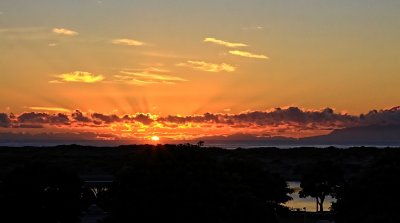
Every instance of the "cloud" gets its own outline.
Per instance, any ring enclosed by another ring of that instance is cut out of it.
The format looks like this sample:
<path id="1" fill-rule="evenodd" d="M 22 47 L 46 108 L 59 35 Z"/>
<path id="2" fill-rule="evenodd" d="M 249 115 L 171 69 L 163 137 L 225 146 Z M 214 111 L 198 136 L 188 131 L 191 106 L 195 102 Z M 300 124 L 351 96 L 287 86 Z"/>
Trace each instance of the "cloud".
<path id="1" fill-rule="evenodd" d="M 27 107 L 32 110 L 47 111 L 62 112 L 70 112 L 70 110 L 68 109 L 56 107 Z"/>
<path id="2" fill-rule="evenodd" d="M 5 28 L 0 28 L 0 38 L 2 39 L 6 39 L 11 41 L 22 40 L 34 40 L 47 41 L 52 38 L 52 34 L 48 32 L 48 28 L 42 27 L 7 27 Z"/>
<path id="3" fill-rule="evenodd" d="M 398 106 L 390 109 L 382 110 L 373 110 L 369 112 L 366 114 L 362 114 L 359 119 L 361 124 L 366 125 L 377 125 L 400 124 L 400 106 Z"/>
<path id="4" fill-rule="evenodd" d="M 160 83 L 167 84 L 174 84 L 180 82 L 184 82 L 188 80 L 175 76 L 162 74 L 152 73 L 146 72 L 148 71 L 139 72 L 121 71 L 121 75 L 114 75 L 114 79 L 115 78 L 117 82 L 121 82 L 129 84 L 139 85 L 154 84 Z"/>
<path id="5" fill-rule="evenodd" d="M 116 82 L 128 84 L 133 85 L 142 85 L 153 84 L 157 83 L 157 82 L 149 80 L 145 81 L 144 80 L 140 80 L 130 75 L 114 75 L 115 80 L 114 81 Z"/>
<path id="6" fill-rule="evenodd" d="M 54 47 L 58 45 L 57 43 L 49 43 L 48 46 L 50 47 Z"/>
<path id="7" fill-rule="evenodd" d="M 206 113 L 202 115 L 180 116 L 171 116 L 160 117 L 157 121 L 162 123 L 179 124 L 195 123 L 202 124 L 206 124 L 223 125 L 232 127 L 249 128 L 253 127 L 262 128 L 280 128 L 285 130 L 292 128 L 299 130 L 317 130 L 322 129 L 329 130 L 352 127 L 376 125 L 400 125 L 400 107 L 384 110 L 374 110 L 360 116 L 338 113 L 336 113 L 332 108 L 327 108 L 320 110 L 307 110 L 296 107 L 290 107 L 286 108 L 277 108 L 271 111 L 253 111 L 236 114 Z"/>
<path id="8" fill-rule="evenodd" d="M 349 126 L 357 122 L 358 118 L 345 114 L 336 114 L 331 108 L 315 111 L 309 111 L 303 110 L 297 107 L 290 107 L 286 109 L 278 108 L 272 111 L 255 111 L 237 114 L 219 114 L 205 113 L 204 115 L 186 116 L 168 116 L 160 119 L 157 121 L 176 123 L 180 124 L 193 122 L 196 123 L 204 123 L 221 124 L 233 126 L 263 126 L 267 127 L 284 125 L 305 126 L 310 124 L 327 127 L 344 127 Z"/>
<path id="9" fill-rule="evenodd" d="M 172 71 L 165 69 L 160 68 L 153 66 L 149 66 L 149 67 L 133 69 L 131 68 L 125 68 L 122 70 L 127 71 L 143 72 L 154 73 L 169 73 Z"/>
<path id="10" fill-rule="evenodd" d="M 188 115 L 184 116 L 176 115 L 158 116 L 147 113 L 125 114 L 121 115 L 115 114 L 106 114 L 97 112 L 85 113 L 77 110 L 63 114 L 59 113 L 54 114 L 49 112 L 26 112 L 19 115 L 8 115 L 0 112 L 0 127 L 7 128 L 16 133 L 21 128 L 41 128 L 36 131 L 48 132 L 61 131 L 77 132 L 90 129 L 94 132 L 110 133 L 129 138 L 136 137 L 140 134 L 147 136 L 156 132 L 163 132 L 172 136 L 184 136 L 188 138 L 202 136 L 223 135 L 236 133 L 278 136 L 299 136 L 325 134 L 337 129 L 375 125 L 384 126 L 400 126 L 400 107 L 382 110 L 375 110 L 359 115 L 352 115 L 336 112 L 330 108 L 315 110 L 309 110 L 297 107 L 287 107 L 261 111 L 250 111 L 239 113 L 208 113 L 196 115 Z"/>
<path id="11" fill-rule="evenodd" d="M 244 51 L 235 50 L 233 51 L 229 51 L 230 54 L 244 57 L 260 59 L 268 59 L 270 58 L 264 55 L 259 55 Z"/>
<path id="12" fill-rule="evenodd" d="M 221 40 L 214 38 L 209 37 L 204 39 L 204 42 L 207 42 L 216 44 L 225 46 L 230 48 L 245 47 L 249 45 L 242 43 L 234 43 Z"/>
<path id="13" fill-rule="evenodd" d="M 261 26 L 252 26 L 250 27 L 243 27 L 243 30 L 262 30 L 265 28 Z"/>
<path id="14" fill-rule="evenodd" d="M 84 116 L 82 112 L 78 110 L 75 110 L 71 115 L 71 117 L 75 120 L 79 122 L 88 123 L 88 122 L 92 122 L 92 120 L 88 117 Z"/>
<path id="15" fill-rule="evenodd" d="M 166 69 L 163 69 L 155 67 L 147 67 L 149 68 L 145 68 L 144 71 L 149 72 L 165 73 L 169 73 L 170 71 Z"/>
<path id="16" fill-rule="evenodd" d="M 78 32 L 64 28 L 54 28 L 53 27 L 52 32 L 60 35 L 72 36 L 75 36 L 79 34 Z"/>
<path id="17" fill-rule="evenodd" d="M 0 113 L 0 127 L 7 128 L 11 126 L 11 121 L 8 115 L 4 113 Z"/>
<path id="18" fill-rule="evenodd" d="M 69 117 L 65 114 L 57 113 L 59 114 L 39 113 L 34 112 L 30 112 L 28 113 L 24 113 L 17 117 L 17 119 L 18 123 L 27 124 L 25 123 L 32 124 L 44 124 L 63 125 L 69 125 L 70 123 Z"/>
<path id="19" fill-rule="evenodd" d="M 151 114 L 147 114 L 139 113 L 133 116 L 127 115 L 126 115 L 121 119 L 125 121 L 130 121 L 130 122 L 134 121 L 139 122 L 145 125 L 149 125 L 153 123 L 154 121 Z"/>
<path id="20" fill-rule="evenodd" d="M 141 54 L 146 56 L 155 57 L 164 58 L 179 59 L 188 58 L 185 56 L 179 55 L 169 52 L 157 52 L 152 51 L 148 52 L 142 52 Z"/>
<path id="21" fill-rule="evenodd" d="M 185 63 L 180 63 L 175 65 L 180 66 L 189 67 L 198 70 L 209 72 L 220 72 L 224 71 L 227 72 L 231 72 L 235 71 L 235 67 L 225 63 L 218 64 L 210 63 L 202 61 L 188 61 Z"/>
<path id="22" fill-rule="evenodd" d="M 78 71 L 74 71 L 76 72 L 65 73 L 58 75 L 54 76 L 60 79 L 56 80 L 53 80 L 49 82 L 51 83 L 56 83 L 73 82 L 92 83 L 100 82 L 104 80 L 106 78 L 102 75 L 89 73 L 90 72 Z"/>
<path id="23" fill-rule="evenodd" d="M 120 120 L 120 118 L 116 115 L 115 114 L 111 115 L 106 115 L 99 113 L 94 113 L 91 115 L 95 124 L 99 124 L 103 123 L 108 124 L 121 121 Z"/>
<path id="24" fill-rule="evenodd" d="M 142 46 L 147 45 L 143 42 L 131 39 L 115 39 L 111 41 L 113 44 L 120 45 L 137 46 Z"/>

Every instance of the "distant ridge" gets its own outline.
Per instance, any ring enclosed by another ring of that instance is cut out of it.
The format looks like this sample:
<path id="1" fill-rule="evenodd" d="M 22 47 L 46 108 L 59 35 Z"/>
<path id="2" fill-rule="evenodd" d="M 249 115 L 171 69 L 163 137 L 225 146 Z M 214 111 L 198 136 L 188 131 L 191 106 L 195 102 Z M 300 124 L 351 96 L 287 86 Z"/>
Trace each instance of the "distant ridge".
<path id="1" fill-rule="evenodd" d="M 311 143 L 339 144 L 357 144 L 355 145 L 372 144 L 391 145 L 395 144 L 400 145 L 400 125 L 370 125 L 372 126 L 354 127 L 337 130 L 335 130 L 328 135 L 309 137 L 301 139 L 302 142 Z"/>
<path id="2" fill-rule="evenodd" d="M 252 146 L 256 145 L 269 146 L 317 146 L 324 145 L 363 146 L 373 145 L 378 146 L 400 146 L 400 125 L 373 125 L 369 126 L 363 126 L 340 129 L 332 131 L 330 134 L 318 136 L 308 137 L 298 139 L 286 137 L 259 137 L 249 134 L 237 134 L 225 136 L 215 136 L 199 138 L 199 140 L 205 141 L 208 144 L 215 144 L 219 145 L 228 144 L 236 144 Z"/>

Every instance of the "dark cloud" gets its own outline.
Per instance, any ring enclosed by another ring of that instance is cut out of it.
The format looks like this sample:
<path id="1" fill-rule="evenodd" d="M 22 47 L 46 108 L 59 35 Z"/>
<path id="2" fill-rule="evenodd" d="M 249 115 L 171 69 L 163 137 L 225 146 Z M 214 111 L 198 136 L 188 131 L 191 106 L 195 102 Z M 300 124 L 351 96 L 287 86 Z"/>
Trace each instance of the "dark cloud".
<path id="1" fill-rule="evenodd" d="M 71 115 L 73 119 L 79 122 L 85 122 L 83 123 L 92 122 L 92 120 L 88 117 L 84 116 L 82 112 L 78 110 L 75 110 Z"/>
<path id="2" fill-rule="evenodd" d="M 4 113 L 0 113 L 0 127 L 7 128 L 11 126 L 11 121 L 8 115 Z"/>
<path id="3" fill-rule="evenodd" d="M 153 123 L 154 121 L 151 117 L 151 115 L 149 114 L 145 114 L 139 113 L 141 114 L 137 114 L 134 116 L 125 115 L 122 119 L 125 121 L 132 122 L 132 121 L 139 122 L 145 125 L 149 125 Z"/>
<path id="4" fill-rule="evenodd" d="M 66 125 L 70 124 L 70 121 L 68 116 L 60 113 L 56 114 L 42 113 L 31 112 L 29 113 L 24 113 L 19 116 L 18 116 L 17 120 L 19 124 L 23 124 L 27 123 L 32 124 L 45 124 L 62 125 Z"/>
<path id="5" fill-rule="evenodd" d="M 158 119 L 159 122 L 176 123 L 182 124 L 191 122 L 198 123 L 208 123 L 223 124 L 235 126 L 244 126 L 248 125 L 265 126 L 275 126 L 287 124 L 294 125 L 301 125 L 316 124 L 326 126 L 346 126 L 355 124 L 359 119 L 355 116 L 351 116 L 351 115 L 335 113 L 332 109 L 328 108 L 317 111 L 309 111 L 303 110 L 297 107 L 290 107 L 285 109 L 279 108 L 272 111 L 255 111 L 238 114 L 217 114 L 205 113 L 204 115 L 186 116 L 169 116 Z"/>
<path id="6" fill-rule="evenodd" d="M 400 125 L 400 106 L 396 107 L 394 107 L 390 109 L 384 110 L 373 110 L 366 114 L 362 114 L 359 119 L 361 124 L 364 125 Z"/>
<path id="7" fill-rule="evenodd" d="M 133 115 L 129 115 L 119 116 L 115 114 L 109 114 L 95 113 L 84 115 L 81 111 L 77 110 L 69 114 L 60 114 L 38 113 L 34 112 L 26 113 L 17 116 L 0 113 L 0 127 L 31 128 L 35 127 L 38 128 L 44 125 L 71 125 L 76 124 L 93 127 L 97 125 L 105 125 L 113 123 L 130 123 L 139 122 L 145 125 L 150 125 L 156 122 L 160 123 L 167 127 L 177 127 L 182 124 L 195 123 L 207 127 L 213 126 L 222 128 L 228 126 L 236 128 L 251 128 L 268 127 L 289 129 L 296 130 L 330 130 L 342 128 L 371 125 L 400 125 L 400 107 L 384 110 L 374 110 L 360 116 L 338 113 L 331 108 L 327 108 L 319 110 L 307 110 L 296 107 L 291 107 L 287 108 L 279 108 L 269 111 L 253 111 L 237 114 L 206 113 L 202 115 L 180 116 L 173 115 L 160 117 L 155 121 L 150 114 L 140 113 Z"/>
<path id="8" fill-rule="evenodd" d="M 115 114 L 111 115 L 106 115 L 99 113 L 93 113 L 92 116 L 93 119 L 95 124 L 101 124 L 103 123 L 108 124 L 116 122 L 119 122 L 121 119 L 116 115 Z"/>

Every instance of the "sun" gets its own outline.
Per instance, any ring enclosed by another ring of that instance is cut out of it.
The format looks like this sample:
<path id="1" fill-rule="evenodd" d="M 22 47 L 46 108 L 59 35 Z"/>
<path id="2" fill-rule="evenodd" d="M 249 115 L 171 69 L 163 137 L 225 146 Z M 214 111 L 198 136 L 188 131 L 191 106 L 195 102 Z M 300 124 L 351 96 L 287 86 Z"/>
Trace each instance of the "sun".
<path id="1" fill-rule="evenodd" d="M 151 139 L 153 141 L 158 141 L 161 139 L 157 136 L 152 136 Z"/>

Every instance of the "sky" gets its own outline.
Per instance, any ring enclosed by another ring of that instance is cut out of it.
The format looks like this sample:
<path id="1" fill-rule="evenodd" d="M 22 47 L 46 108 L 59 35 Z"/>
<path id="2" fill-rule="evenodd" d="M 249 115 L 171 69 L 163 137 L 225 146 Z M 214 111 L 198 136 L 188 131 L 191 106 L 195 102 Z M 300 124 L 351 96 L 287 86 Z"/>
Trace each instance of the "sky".
<path id="1" fill-rule="evenodd" d="M 399 0 L 177 0 L 120 0 L 116 1 L 106 0 L 1 0 L 0 8 L 0 132 L 27 133 L 90 133 L 100 139 L 148 139 L 157 134 L 160 138 L 187 139 L 202 136 L 248 133 L 265 136 L 283 136 L 300 137 L 330 133 L 334 129 L 375 123 L 379 120 L 396 124 L 399 118 L 387 119 L 387 114 L 400 104 L 400 6 Z M 86 120 L 77 120 L 79 113 Z M 374 118 L 366 121 L 361 115 Z M 376 119 L 377 114 L 385 118 Z"/>

